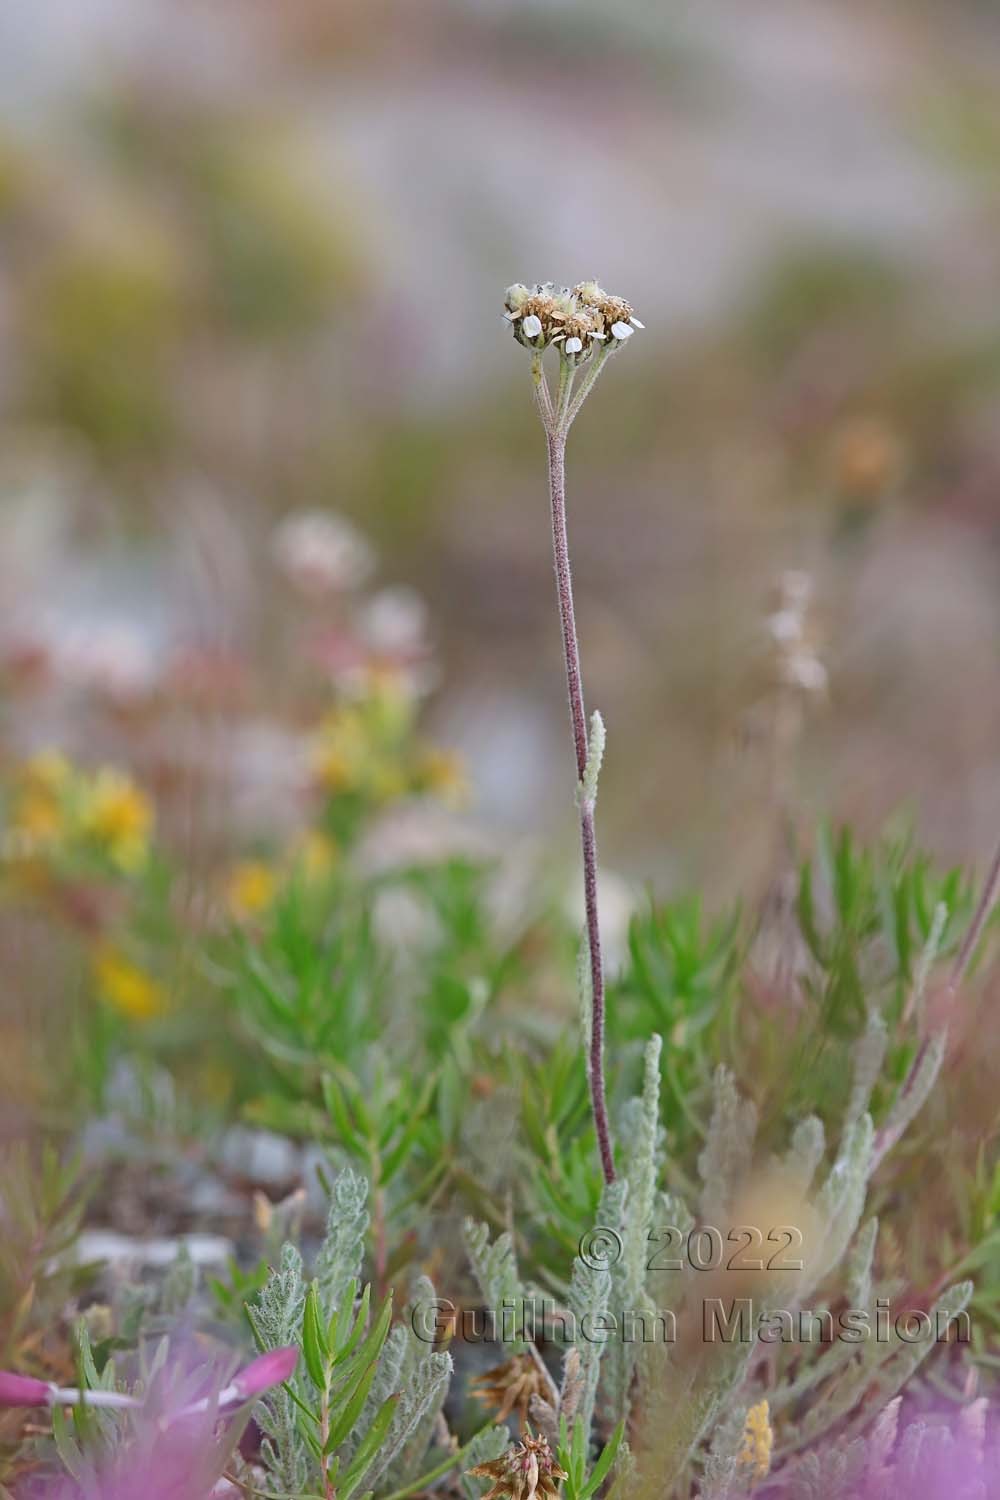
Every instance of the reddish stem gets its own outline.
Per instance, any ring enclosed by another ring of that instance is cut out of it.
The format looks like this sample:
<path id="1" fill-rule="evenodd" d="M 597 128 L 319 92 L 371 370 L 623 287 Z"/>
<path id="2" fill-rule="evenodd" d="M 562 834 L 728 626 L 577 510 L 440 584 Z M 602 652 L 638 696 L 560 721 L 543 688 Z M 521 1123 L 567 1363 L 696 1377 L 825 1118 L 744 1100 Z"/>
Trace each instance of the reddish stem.
<path id="1" fill-rule="evenodd" d="M 605 992 L 598 910 L 596 841 L 593 802 L 582 795 L 579 800 L 587 936 L 592 990 L 589 1077 L 592 1110 L 604 1177 L 607 1184 L 616 1180 L 607 1110 L 604 1064 Z M 546 423 L 554 560 L 578 782 L 583 784 L 588 752 L 587 730 L 569 558 L 565 494 L 565 430 L 552 429 Z"/>

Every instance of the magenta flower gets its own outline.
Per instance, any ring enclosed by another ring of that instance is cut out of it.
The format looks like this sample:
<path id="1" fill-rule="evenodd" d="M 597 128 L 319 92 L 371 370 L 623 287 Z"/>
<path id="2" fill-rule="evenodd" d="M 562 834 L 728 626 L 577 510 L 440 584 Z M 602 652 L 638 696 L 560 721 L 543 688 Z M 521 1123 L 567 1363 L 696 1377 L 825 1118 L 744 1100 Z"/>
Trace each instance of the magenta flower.
<path id="1" fill-rule="evenodd" d="M 30 1407 L 51 1405 L 55 1387 L 44 1381 L 10 1372 L 0 1371 L 0 1406 L 9 1407 Z"/>
<path id="2" fill-rule="evenodd" d="M 863 1450 L 854 1454 L 862 1469 L 857 1478 L 836 1488 L 837 1495 L 849 1500 L 1000 1500 L 1000 1450 L 986 1398 L 975 1399 L 961 1407 L 932 1412 L 912 1407 L 904 1413 L 904 1398 L 896 1397 L 880 1412 L 865 1437 Z M 814 1478 L 834 1471 L 836 1457 L 843 1461 L 845 1451 L 836 1444 L 818 1448 L 802 1462 L 810 1464 Z"/>
<path id="3" fill-rule="evenodd" d="M 260 1356 L 246 1366 L 213 1398 L 207 1396 L 186 1405 L 175 1414 L 179 1417 L 216 1407 L 220 1409 L 244 1404 L 290 1378 L 296 1367 L 299 1352 L 293 1347 L 282 1347 Z M 99 1407 L 139 1407 L 142 1403 L 135 1398 L 119 1392 L 58 1387 L 45 1381 L 11 1372 L 0 1371 L 0 1407 L 73 1406 L 83 1404 Z"/>
<path id="4" fill-rule="evenodd" d="M 247 1419 L 249 1404 L 266 1391 L 290 1378 L 297 1364 L 298 1350 L 291 1347 L 275 1349 L 251 1361 L 220 1389 L 218 1378 L 201 1356 L 193 1362 L 176 1359 L 156 1376 L 143 1400 L 116 1391 L 67 1389 L 14 1373 L 0 1371 L 0 1406 L 59 1406 L 84 1404 L 122 1410 L 121 1436 L 112 1451 L 88 1459 L 86 1468 L 38 1493 L 38 1500 L 163 1500 L 208 1500 L 215 1492 Z"/>
<path id="5" fill-rule="evenodd" d="M 137 1399 L 118 1392 L 99 1390 L 81 1392 L 75 1388 L 62 1388 L 39 1379 L 3 1371 L 0 1375 L 0 1407 L 25 1407 L 78 1405 L 85 1401 L 89 1405 L 107 1407 L 135 1407 L 140 1404 Z"/>
<path id="6" fill-rule="evenodd" d="M 234 1402 L 244 1402 L 254 1399 L 266 1391 L 288 1380 L 294 1372 L 298 1359 L 298 1350 L 293 1347 L 281 1347 L 261 1355 L 236 1374 L 220 1395 L 219 1406 L 226 1406 Z"/>
<path id="7" fill-rule="evenodd" d="M 149 1406 L 137 1413 L 134 1427 L 108 1458 L 95 1460 L 86 1471 L 55 1483 L 39 1495 L 37 1500 L 140 1500 L 209 1500 L 225 1470 L 243 1426 L 240 1421 L 220 1425 L 214 1409 L 179 1418 L 166 1412 L 156 1415 Z"/>

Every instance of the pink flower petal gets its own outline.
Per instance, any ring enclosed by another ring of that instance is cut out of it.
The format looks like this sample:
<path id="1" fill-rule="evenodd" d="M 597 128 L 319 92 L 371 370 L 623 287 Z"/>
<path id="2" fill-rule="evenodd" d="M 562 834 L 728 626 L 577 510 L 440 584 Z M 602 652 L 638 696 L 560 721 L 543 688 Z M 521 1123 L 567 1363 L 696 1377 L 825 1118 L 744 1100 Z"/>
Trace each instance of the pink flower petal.
<path id="1" fill-rule="evenodd" d="M 44 1381 L 10 1372 L 0 1372 L 0 1406 L 9 1407 L 26 1407 L 45 1406 L 52 1403 L 53 1388 Z"/>
<path id="2" fill-rule="evenodd" d="M 299 1353 L 295 1347 L 284 1347 L 269 1352 L 259 1357 L 235 1375 L 229 1389 L 237 1392 L 237 1399 L 248 1400 L 289 1379 L 295 1369 Z"/>

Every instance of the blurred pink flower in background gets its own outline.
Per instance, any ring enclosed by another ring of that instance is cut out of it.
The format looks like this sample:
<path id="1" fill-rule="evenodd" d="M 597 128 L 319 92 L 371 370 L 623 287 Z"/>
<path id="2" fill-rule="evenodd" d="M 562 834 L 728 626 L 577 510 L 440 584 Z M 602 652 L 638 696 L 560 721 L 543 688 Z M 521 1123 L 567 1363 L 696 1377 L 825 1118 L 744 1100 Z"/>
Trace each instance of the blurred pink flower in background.
<path id="1" fill-rule="evenodd" d="M 81 1456 L 71 1478 L 25 1492 L 25 1500 L 83 1500 L 206 1500 L 232 1491 L 222 1476 L 239 1440 L 251 1404 L 259 1395 L 292 1377 L 299 1356 L 295 1348 L 287 1347 L 267 1352 L 243 1367 L 223 1386 L 203 1357 L 193 1362 L 178 1357 L 154 1375 L 144 1401 L 117 1391 L 61 1389 L 41 1380 L 0 1371 L 0 1406 L 78 1406 L 84 1404 L 101 1409 L 127 1409 L 129 1426 L 115 1436 L 107 1457 Z"/>

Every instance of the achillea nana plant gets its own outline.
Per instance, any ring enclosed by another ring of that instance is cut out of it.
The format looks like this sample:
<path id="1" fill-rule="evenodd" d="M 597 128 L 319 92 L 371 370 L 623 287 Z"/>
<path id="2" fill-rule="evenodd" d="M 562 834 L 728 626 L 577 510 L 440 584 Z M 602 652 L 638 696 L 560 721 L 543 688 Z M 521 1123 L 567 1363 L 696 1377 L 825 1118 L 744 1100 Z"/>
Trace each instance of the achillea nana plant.
<path id="1" fill-rule="evenodd" d="M 505 314 L 518 341 L 532 352 L 531 372 L 537 406 L 546 436 L 554 559 L 575 758 L 582 851 L 587 943 L 581 969 L 585 1008 L 589 1015 L 589 1078 L 593 1116 L 605 1181 L 612 1184 L 615 1172 L 604 1077 L 604 1023 L 605 989 L 598 906 L 595 806 L 606 733 L 599 713 L 594 712 L 588 728 L 575 615 L 568 539 L 565 476 L 566 441 L 573 421 L 611 356 L 643 325 L 626 300 L 606 293 L 595 280 L 557 291 L 552 283 L 510 286 L 505 297 Z M 558 380 L 553 391 L 543 368 L 542 355 L 548 347 L 558 352 Z M 583 367 L 585 371 L 577 387 L 577 373 Z"/>

